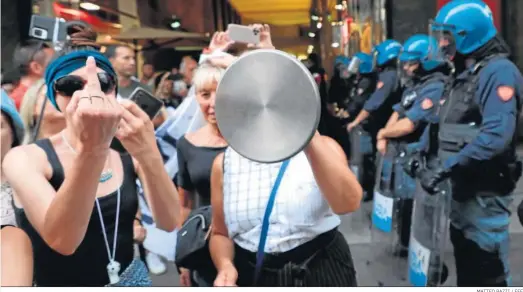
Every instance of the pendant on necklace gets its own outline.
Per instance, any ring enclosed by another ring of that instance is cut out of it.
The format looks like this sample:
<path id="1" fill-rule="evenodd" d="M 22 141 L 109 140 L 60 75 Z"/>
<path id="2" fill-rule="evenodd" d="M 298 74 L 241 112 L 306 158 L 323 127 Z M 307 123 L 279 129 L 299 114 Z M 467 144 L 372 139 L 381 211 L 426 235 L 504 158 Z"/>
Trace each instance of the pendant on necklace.
<path id="1" fill-rule="evenodd" d="M 109 263 L 107 266 L 107 270 L 110 284 L 117 284 L 120 280 L 119 274 L 121 267 L 119 262 L 112 260 L 111 259 Z"/>
<path id="2" fill-rule="evenodd" d="M 113 177 L 113 173 L 111 169 L 109 169 L 107 170 L 102 172 L 100 176 L 99 181 L 100 183 L 104 183 L 111 179 Z"/>

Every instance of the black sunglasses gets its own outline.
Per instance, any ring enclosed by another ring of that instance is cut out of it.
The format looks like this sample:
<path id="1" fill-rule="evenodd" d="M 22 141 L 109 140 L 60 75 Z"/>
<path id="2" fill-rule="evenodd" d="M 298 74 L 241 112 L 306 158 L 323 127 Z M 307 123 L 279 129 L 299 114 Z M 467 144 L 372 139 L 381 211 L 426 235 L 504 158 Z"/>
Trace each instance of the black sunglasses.
<path id="1" fill-rule="evenodd" d="M 72 96 L 75 91 L 82 90 L 87 82 L 86 80 L 79 76 L 75 75 L 69 75 L 61 77 L 54 82 L 53 87 L 54 91 L 61 94 L 65 96 Z M 97 73 L 98 79 L 101 87 L 101 91 L 107 94 L 113 91 L 116 87 L 115 77 L 105 72 L 101 72 Z"/>

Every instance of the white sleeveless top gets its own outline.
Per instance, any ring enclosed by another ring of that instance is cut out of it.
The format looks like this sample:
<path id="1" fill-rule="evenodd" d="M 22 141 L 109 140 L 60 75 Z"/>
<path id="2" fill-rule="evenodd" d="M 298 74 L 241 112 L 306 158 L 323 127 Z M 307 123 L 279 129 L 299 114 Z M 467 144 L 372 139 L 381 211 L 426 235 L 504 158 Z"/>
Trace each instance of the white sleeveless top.
<path id="1" fill-rule="evenodd" d="M 301 152 L 292 158 L 284 175 L 277 193 L 273 210 L 269 222 L 268 234 L 265 249 L 266 253 L 275 253 L 288 251 L 313 239 L 317 236 L 335 228 L 341 223 L 340 218 L 333 212 L 320 191 L 305 153 Z M 223 195 L 225 222 L 231 239 L 241 247 L 252 252 L 257 252 L 264 214 L 271 191 L 282 163 L 262 164 L 243 157 L 229 147 L 225 152 L 224 157 L 223 184 Z"/>

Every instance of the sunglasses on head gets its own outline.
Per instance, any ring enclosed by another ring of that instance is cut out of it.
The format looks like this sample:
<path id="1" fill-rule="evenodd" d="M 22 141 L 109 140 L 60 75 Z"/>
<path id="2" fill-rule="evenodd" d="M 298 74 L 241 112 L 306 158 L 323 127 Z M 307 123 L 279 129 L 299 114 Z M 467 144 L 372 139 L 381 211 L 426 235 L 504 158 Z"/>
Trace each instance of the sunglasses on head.
<path id="1" fill-rule="evenodd" d="M 58 79 L 54 82 L 53 87 L 54 91 L 61 94 L 65 96 L 72 96 L 75 91 L 82 90 L 87 82 L 88 81 L 79 76 L 75 75 L 67 75 Z M 113 91 L 116 86 L 115 77 L 105 72 L 101 72 L 97 74 L 98 78 L 102 92 L 107 94 Z"/>

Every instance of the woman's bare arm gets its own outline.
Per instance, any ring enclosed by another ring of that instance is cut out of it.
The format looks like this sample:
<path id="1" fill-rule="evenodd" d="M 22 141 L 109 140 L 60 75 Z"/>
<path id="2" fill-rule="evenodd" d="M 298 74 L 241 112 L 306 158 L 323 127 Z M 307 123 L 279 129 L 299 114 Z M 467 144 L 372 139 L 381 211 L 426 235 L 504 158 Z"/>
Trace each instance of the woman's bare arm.
<path id="1" fill-rule="evenodd" d="M 362 188 L 356 177 L 349 169 L 347 159 L 342 149 L 337 142 L 330 138 L 316 133 L 312 140 L 304 150 L 311 166 L 317 183 L 323 195 L 329 204 L 332 210 L 337 214 L 344 214 L 355 211 L 359 208 L 363 193 Z"/>
<path id="2" fill-rule="evenodd" d="M 2 164 L 4 173 L 20 201 L 29 220 L 49 247 L 64 255 L 70 255 L 74 253 L 84 238 L 93 208 L 99 181 L 109 150 L 93 153 L 80 152 L 73 159 L 72 167 L 66 171 L 67 175 L 58 191 L 55 191 L 44 175 L 47 164 L 44 151 L 34 145 L 29 145 L 15 148 L 8 152 Z"/>
<path id="3" fill-rule="evenodd" d="M 178 222 L 178 228 L 182 228 L 181 227 L 187 218 L 191 211 L 193 207 L 192 192 L 191 192 L 180 187 L 178 187 L 178 191 L 181 209 L 181 212 L 180 219 Z"/>
<path id="4" fill-rule="evenodd" d="M 154 219 L 158 228 L 169 232 L 174 230 L 179 223 L 181 215 L 178 194 L 174 184 L 166 171 L 165 172 L 164 163 L 159 151 L 155 151 L 154 154 L 140 161 L 133 159 L 138 176 L 142 184 L 145 196 L 150 207 Z"/>
<path id="5" fill-rule="evenodd" d="M 234 246 L 232 241 L 228 236 L 228 231 L 225 222 L 223 207 L 223 153 L 218 155 L 214 161 L 211 172 L 211 192 L 212 218 L 212 231 L 210 241 L 210 253 L 215 266 L 218 271 L 225 269 L 233 265 L 234 253 Z"/>
<path id="6" fill-rule="evenodd" d="M 0 246 L 1 248 L 1 278 L 0 286 L 7 287 L 12 286 L 25 287 L 32 286 L 33 282 L 33 252 L 31 242 L 28 236 L 21 229 L 11 226 L 7 226 L 1 230 L 0 236 L 1 242 Z"/>

